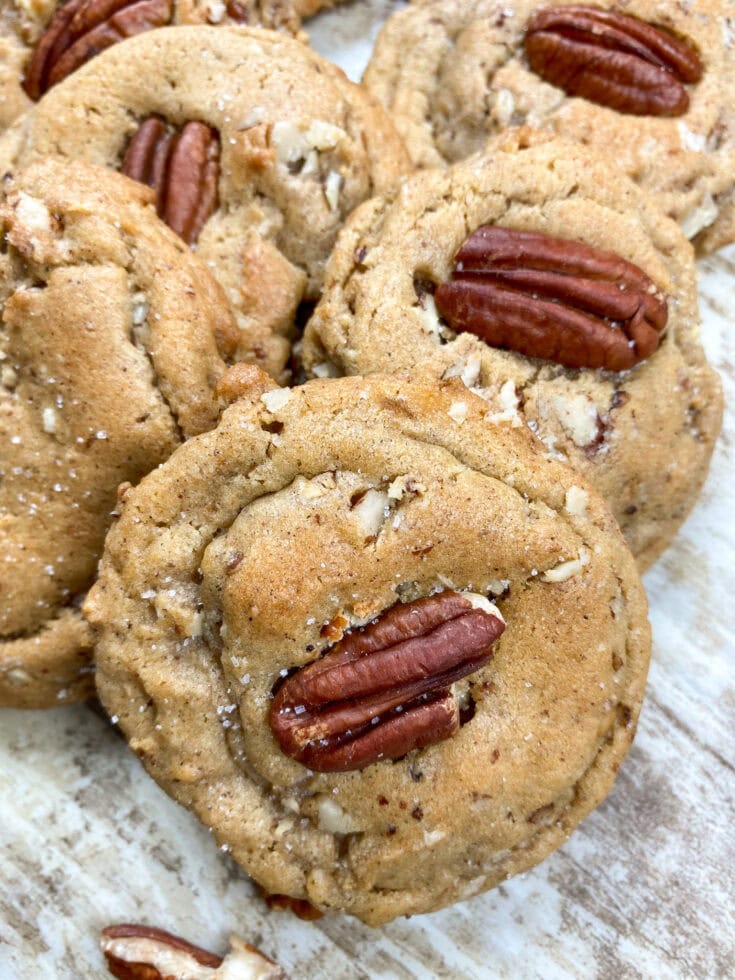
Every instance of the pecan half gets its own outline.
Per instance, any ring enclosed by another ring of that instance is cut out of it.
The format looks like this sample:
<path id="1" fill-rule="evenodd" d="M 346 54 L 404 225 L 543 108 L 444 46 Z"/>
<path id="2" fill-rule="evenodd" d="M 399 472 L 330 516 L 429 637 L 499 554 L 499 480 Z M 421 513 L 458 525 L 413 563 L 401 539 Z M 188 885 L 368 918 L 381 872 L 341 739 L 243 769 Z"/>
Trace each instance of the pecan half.
<path id="1" fill-rule="evenodd" d="M 156 205 L 159 216 L 189 245 L 195 243 L 205 223 L 218 206 L 218 192 L 220 148 L 218 133 L 200 121 L 187 122 L 179 132 L 172 131 L 160 117 L 151 116 L 142 123 L 128 145 L 121 168 L 122 173 L 153 188 L 156 193 Z"/>
<path id="2" fill-rule="evenodd" d="M 572 5 L 544 9 L 537 12 L 527 26 L 524 44 L 530 67 L 545 80 L 563 89 L 567 94 L 578 96 L 625 113 L 640 115 L 675 116 L 685 114 L 689 105 L 689 97 L 684 85 L 699 82 L 703 71 L 702 62 L 693 48 L 664 28 L 656 27 L 629 15 L 593 7 Z"/>
<path id="3" fill-rule="evenodd" d="M 453 682 L 481 668 L 492 656 L 492 647 L 506 626 L 496 609 L 479 596 L 475 605 L 468 595 L 447 592 L 394 606 L 365 629 L 348 634 L 322 658 L 296 672 L 285 681 L 276 694 L 270 711 L 270 726 L 283 752 L 315 771 L 330 772 L 360 769 L 378 760 L 399 758 L 410 751 L 451 737 L 459 728 L 458 706 L 450 688 Z"/>
<path id="4" fill-rule="evenodd" d="M 46 91 L 103 50 L 125 39 L 169 23 L 172 16 L 172 0 L 70 0 L 58 9 L 35 48 L 26 71 L 23 86 L 28 96 L 35 101 Z"/>
<path id="5" fill-rule="evenodd" d="M 465 242 L 456 254 L 452 281 L 441 284 L 434 293 L 437 310 L 455 332 L 472 332 L 489 344 L 570 367 L 604 368 L 614 371 L 627 370 L 656 351 L 668 316 L 666 298 L 640 268 L 616 255 L 575 241 L 495 226 L 481 226 Z"/>
<path id="6" fill-rule="evenodd" d="M 231 938 L 231 952 L 223 958 L 193 945 L 182 939 L 160 929 L 134 924 L 123 924 L 102 929 L 100 944 L 110 972 L 121 980 L 185 980 L 190 977 L 205 978 L 236 977 L 240 980 L 286 980 L 286 975 L 280 967 L 254 947 L 234 937 Z"/>

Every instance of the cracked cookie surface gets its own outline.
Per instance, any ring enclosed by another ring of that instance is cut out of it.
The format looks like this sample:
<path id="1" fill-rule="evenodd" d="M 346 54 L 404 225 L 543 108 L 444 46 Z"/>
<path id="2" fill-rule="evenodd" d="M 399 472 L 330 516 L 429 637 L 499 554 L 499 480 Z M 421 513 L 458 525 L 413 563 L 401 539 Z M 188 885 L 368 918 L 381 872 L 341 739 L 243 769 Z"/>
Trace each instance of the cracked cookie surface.
<path id="1" fill-rule="evenodd" d="M 286 380 L 298 307 L 319 297 L 326 262 L 341 225 L 355 206 L 373 195 L 388 190 L 409 166 L 401 142 L 384 111 L 343 73 L 298 42 L 274 32 L 213 27 L 173 27 L 142 34 L 106 51 L 44 95 L 43 100 L 0 139 L 0 170 L 54 154 L 120 169 L 131 141 L 144 122 L 155 116 L 175 131 L 194 121 L 207 127 L 217 136 L 219 159 L 215 207 L 198 236 L 197 252 L 224 288 L 241 330 L 238 358 L 252 360 L 280 380 Z"/>
<path id="2" fill-rule="evenodd" d="M 2 447 L 0 500 L 0 706 L 46 707 L 91 695 L 93 688 L 90 661 L 91 637 L 78 609 L 94 575 L 120 482 L 136 480 L 163 461 L 184 438 L 214 426 L 219 412 L 213 389 L 225 366 L 221 353 L 232 352 L 237 332 L 220 290 L 196 257 L 155 216 L 147 189 L 102 168 L 46 162 L 5 178 L 0 208 L 0 440 Z"/>
<path id="3" fill-rule="evenodd" d="M 302 349 L 306 368 L 314 374 L 367 374 L 394 370 L 438 378 L 456 375 L 488 398 L 497 416 L 527 421 L 551 454 L 568 462 L 592 482 L 610 505 L 641 568 L 647 568 L 667 545 L 698 497 L 721 422 L 722 400 L 718 375 L 706 362 L 700 343 L 693 254 L 678 226 L 660 213 L 637 187 L 588 150 L 557 138 L 518 130 L 499 136 L 483 155 L 445 170 L 426 171 L 406 180 L 395 194 L 369 202 L 355 213 L 341 235 L 330 262 L 323 298 L 307 328 Z M 577 369 L 491 346 L 472 333 L 454 334 L 438 316 L 432 291 L 450 278 L 455 254 L 470 233 L 482 225 L 497 225 L 569 239 L 616 254 L 638 266 L 667 298 L 668 322 L 657 351 L 627 371 Z"/>
<path id="4" fill-rule="evenodd" d="M 650 645 L 645 598 L 635 565 L 614 521 L 598 495 L 567 467 L 546 458 L 527 429 L 487 424 L 488 405 L 455 379 L 431 385 L 378 376 L 311 382 L 295 389 L 255 389 L 224 412 L 218 429 L 190 441 L 125 497 L 121 517 L 109 533 L 99 579 L 84 607 L 97 633 L 98 693 L 154 779 L 214 830 L 218 841 L 266 891 L 309 901 L 322 911 L 346 911 L 375 926 L 399 915 L 431 911 L 485 890 L 534 864 L 563 842 L 581 819 L 604 798 L 631 740 L 645 681 Z M 268 721 L 275 687 L 296 669 L 319 658 L 349 631 L 369 623 L 385 611 L 448 589 L 493 601 L 507 623 L 490 662 L 453 686 L 463 721 L 456 734 L 438 743 L 349 772 L 315 773 L 281 752 Z"/>
<path id="5" fill-rule="evenodd" d="M 713 0 L 700 0 L 685 4 L 659 0 L 634 0 L 630 3 L 596 2 L 591 7 L 634 17 L 668 31 L 685 42 L 700 56 L 705 70 L 700 81 L 686 86 L 690 105 L 684 114 L 674 118 L 627 114 L 572 95 L 543 79 L 530 68 L 523 46 L 525 31 L 533 15 L 548 6 L 563 10 L 570 0 L 553 3 L 524 0 L 509 6 L 500 0 L 425 0 L 393 15 L 380 35 L 363 81 L 395 118 L 414 162 L 423 167 L 447 165 L 481 150 L 487 138 L 510 126 L 525 125 L 551 130 L 601 151 L 651 194 L 662 209 L 680 223 L 700 252 L 709 252 L 735 240 L 735 20 L 731 4 Z"/>

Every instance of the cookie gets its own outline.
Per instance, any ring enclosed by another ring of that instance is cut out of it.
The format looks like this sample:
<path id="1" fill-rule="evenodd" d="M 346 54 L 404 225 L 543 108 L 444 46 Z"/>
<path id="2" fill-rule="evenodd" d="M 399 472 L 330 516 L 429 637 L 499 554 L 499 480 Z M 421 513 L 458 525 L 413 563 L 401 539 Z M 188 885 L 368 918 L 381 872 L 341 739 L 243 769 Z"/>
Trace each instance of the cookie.
<path id="1" fill-rule="evenodd" d="M 272 32 L 205 27 L 175 27 L 142 34 L 103 53 L 45 95 L 42 101 L 0 140 L 0 170 L 55 154 L 117 168 L 158 187 L 159 211 L 191 241 L 224 288 L 241 330 L 239 358 L 252 360 L 277 378 L 285 381 L 299 305 L 315 301 L 321 289 L 324 266 L 343 221 L 358 203 L 389 188 L 408 166 L 403 147 L 384 111 L 336 68 L 298 42 Z"/>
<path id="2" fill-rule="evenodd" d="M 548 458 L 526 428 L 486 424 L 487 404 L 456 379 L 431 385 L 393 376 L 314 381 L 292 389 L 257 389 L 226 410 L 216 430 L 190 441 L 125 497 L 122 514 L 108 536 L 100 576 L 84 607 L 96 631 L 97 680 L 100 697 L 155 780 L 212 828 L 219 842 L 267 892 L 306 900 L 324 912 L 348 912 L 375 926 L 400 915 L 431 911 L 484 890 L 533 865 L 564 841 L 580 820 L 605 797 L 632 738 L 646 675 L 650 644 L 644 593 L 630 553 L 602 499 L 571 469 Z"/>
<path id="3" fill-rule="evenodd" d="M 710 252 L 735 239 L 735 20 L 730 2 L 699 0 L 685 4 L 662 0 L 634 0 L 624 3 L 602 0 L 590 6 L 522 0 L 509 6 L 498 0 L 425 0 L 393 15 L 381 32 L 363 82 L 393 114 L 415 164 L 426 167 L 454 163 L 482 149 L 487 138 L 510 126 L 544 127 L 599 150 L 656 198 L 660 207 L 679 222 L 700 253 Z"/>
<path id="4" fill-rule="evenodd" d="M 235 349 L 237 331 L 220 290 L 201 263 L 154 214 L 149 190 L 103 168 L 45 162 L 5 178 L 0 209 L 0 438 L 2 449 L 0 491 L 0 706 L 47 707 L 88 696 L 93 690 L 90 661 L 91 637 L 78 608 L 93 578 L 120 482 L 135 481 L 164 460 L 184 438 L 213 427 L 219 411 L 213 388 L 226 366 L 220 354 Z"/>
<path id="5" fill-rule="evenodd" d="M 112 4 L 106 0 L 42 0 L 32 5 L 22 0 L 9 0 L 0 10 L 0 132 L 34 104 L 43 93 L 102 51 L 128 37 L 167 25 L 192 24 L 244 25 L 285 31 L 300 37 L 300 19 L 290 0 L 117 0 Z"/>
<path id="6" fill-rule="evenodd" d="M 642 569 L 650 565 L 670 541 L 696 499 L 704 480 L 722 414 L 721 387 L 700 346 L 693 252 L 676 224 L 659 212 L 641 190 L 588 150 L 560 139 L 519 130 L 498 138 L 485 155 L 444 170 L 425 171 L 406 181 L 396 193 L 365 204 L 349 221 L 333 253 L 323 298 L 307 328 L 303 346 L 304 366 L 315 375 L 404 371 L 435 378 L 458 376 L 489 400 L 488 415 L 527 421 L 551 453 L 583 473 L 606 499 Z M 486 259 L 497 246 L 499 270 L 476 268 L 459 250 L 489 225 L 505 230 L 506 243 L 484 245 Z M 479 302 L 481 315 L 468 323 L 462 306 Z M 651 305 L 654 325 L 639 320 Z M 522 244 L 529 232 L 535 245 Z"/>

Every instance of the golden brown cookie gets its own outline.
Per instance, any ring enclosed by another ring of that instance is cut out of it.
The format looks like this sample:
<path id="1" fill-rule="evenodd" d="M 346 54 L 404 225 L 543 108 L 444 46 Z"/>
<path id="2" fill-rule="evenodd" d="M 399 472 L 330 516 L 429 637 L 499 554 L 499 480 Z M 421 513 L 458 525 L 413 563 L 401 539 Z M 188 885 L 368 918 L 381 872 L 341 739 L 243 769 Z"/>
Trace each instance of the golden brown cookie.
<path id="1" fill-rule="evenodd" d="M 400 915 L 430 911 L 480 892 L 533 865 L 562 843 L 582 818 L 605 797 L 632 739 L 646 676 L 650 644 L 644 593 L 630 553 L 603 501 L 575 472 L 548 457 L 525 427 L 487 423 L 488 404 L 454 379 L 433 385 L 379 376 L 310 382 L 298 388 L 253 391 L 224 412 L 217 430 L 191 440 L 126 496 L 123 512 L 108 536 L 99 578 L 84 606 L 96 632 L 97 682 L 102 701 L 159 785 L 213 828 L 217 839 L 266 891 L 308 901 L 322 911 L 345 911 L 375 926 Z"/>
<path id="2" fill-rule="evenodd" d="M 88 696 L 92 691 L 89 630 L 78 609 L 93 578 L 120 482 L 136 480 L 163 461 L 185 437 L 204 431 L 216 422 L 219 406 L 212 390 L 225 367 L 221 354 L 235 348 L 236 329 L 221 292 L 199 260 L 154 216 L 149 190 L 102 168 L 48 161 L 5 178 L 0 211 L 0 575 L 0 706 L 45 707 Z"/>
<path id="3" fill-rule="evenodd" d="M 525 0 L 509 5 L 500 0 L 425 0 L 395 14 L 380 33 L 364 82 L 391 112 L 417 166 L 442 166 L 481 150 L 487 138 L 510 126 L 544 127 L 599 150 L 655 197 L 660 207 L 676 220 L 701 253 L 712 251 L 735 239 L 735 16 L 728 0 L 696 0 L 687 4 L 668 0 L 601 1 L 587 6 L 574 3 Z"/>
<path id="4" fill-rule="evenodd" d="M 527 422 L 552 454 L 586 475 L 606 499 L 642 569 L 651 564 L 669 542 L 699 495 L 722 418 L 720 380 L 706 362 L 700 343 L 693 252 L 677 225 L 659 212 L 639 188 L 585 148 L 551 136 L 512 131 L 496 139 L 486 154 L 445 170 L 427 171 L 405 181 L 396 193 L 367 203 L 354 214 L 340 237 L 330 263 L 323 298 L 307 328 L 303 348 L 305 367 L 316 375 L 404 371 L 435 378 L 458 377 L 489 400 L 489 415 Z M 479 264 L 458 251 L 485 226 L 505 230 L 506 243 L 489 243 Z M 538 238 L 532 247 L 522 241 L 529 234 Z"/>
<path id="5" fill-rule="evenodd" d="M 252 26 L 284 31 L 299 36 L 300 19 L 291 0 L 111 0 L 38 0 L 31 4 L 23 0 L 7 0 L 0 8 L 0 132 L 41 98 L 42 94 L 102 51 L 128 37 L 163 26 L 197 24 Z"/>
<path id="6" fill-rule="evenodd" d="M 401 143 L 384 111 L 336 68 L 301 44 L 274 32 L 205 27 L 175 27 L 142 34 L 104 52 L 45 95 L 42 101 L 0 139 L 0 170 L 55 154 L 118 168 L 158 188 L 159 212 L 190 240 L 224 288 L 241 330 L 239 357 L 255 361 L 275 377 L 285 380 L 299 304 L 316 301 L 321 289 L 324 266 L 342 223 L 358 203 L 389 188 L 409 166 Z"/>

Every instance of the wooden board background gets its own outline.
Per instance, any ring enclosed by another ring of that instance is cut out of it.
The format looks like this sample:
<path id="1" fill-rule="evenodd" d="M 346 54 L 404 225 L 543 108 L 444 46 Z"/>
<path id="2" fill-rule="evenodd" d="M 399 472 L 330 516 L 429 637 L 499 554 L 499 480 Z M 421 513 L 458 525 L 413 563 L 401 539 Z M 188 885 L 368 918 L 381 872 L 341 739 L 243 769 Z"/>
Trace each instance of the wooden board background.
<path id="1" fill-rule="evenodd" d="M 0 712 L 0 979 L 9 980 L 104 977 L 96 940 L 101 927 L 115 921 L 145 921 L 175 931 L 213 950 L 223 950 L 228 932 L 237 932 L 279 960 L 295 979 L 328 980 L 359 978 L 501 977 L 516 978 L 718 978 L 735 976 L 735 903 L 733 899 L 735 762 L 735 493 L 735 427 L 730 407 L 704 495 L 672 548 L 646 577 L 655 637 L 654 658 L 637 740 L 610 797 L 564 847 L 541 866 L 495 891 L 445 911 L 372 930 L 344 917 L 304 924 L 286 913 L 268 913 L 247 880 L 195 819 L 175 805 L 151 782 L 115 732 L 88 707 L 76 706 L 45 713 Z M 704 341 L 710 358 L 722 373 L 730 406 L 735 404 L 735 247 L 700 264 Z M 380 22 L 394 2 L 360 0 L 312 22 L 316 47 L 358 76 Z"/>

